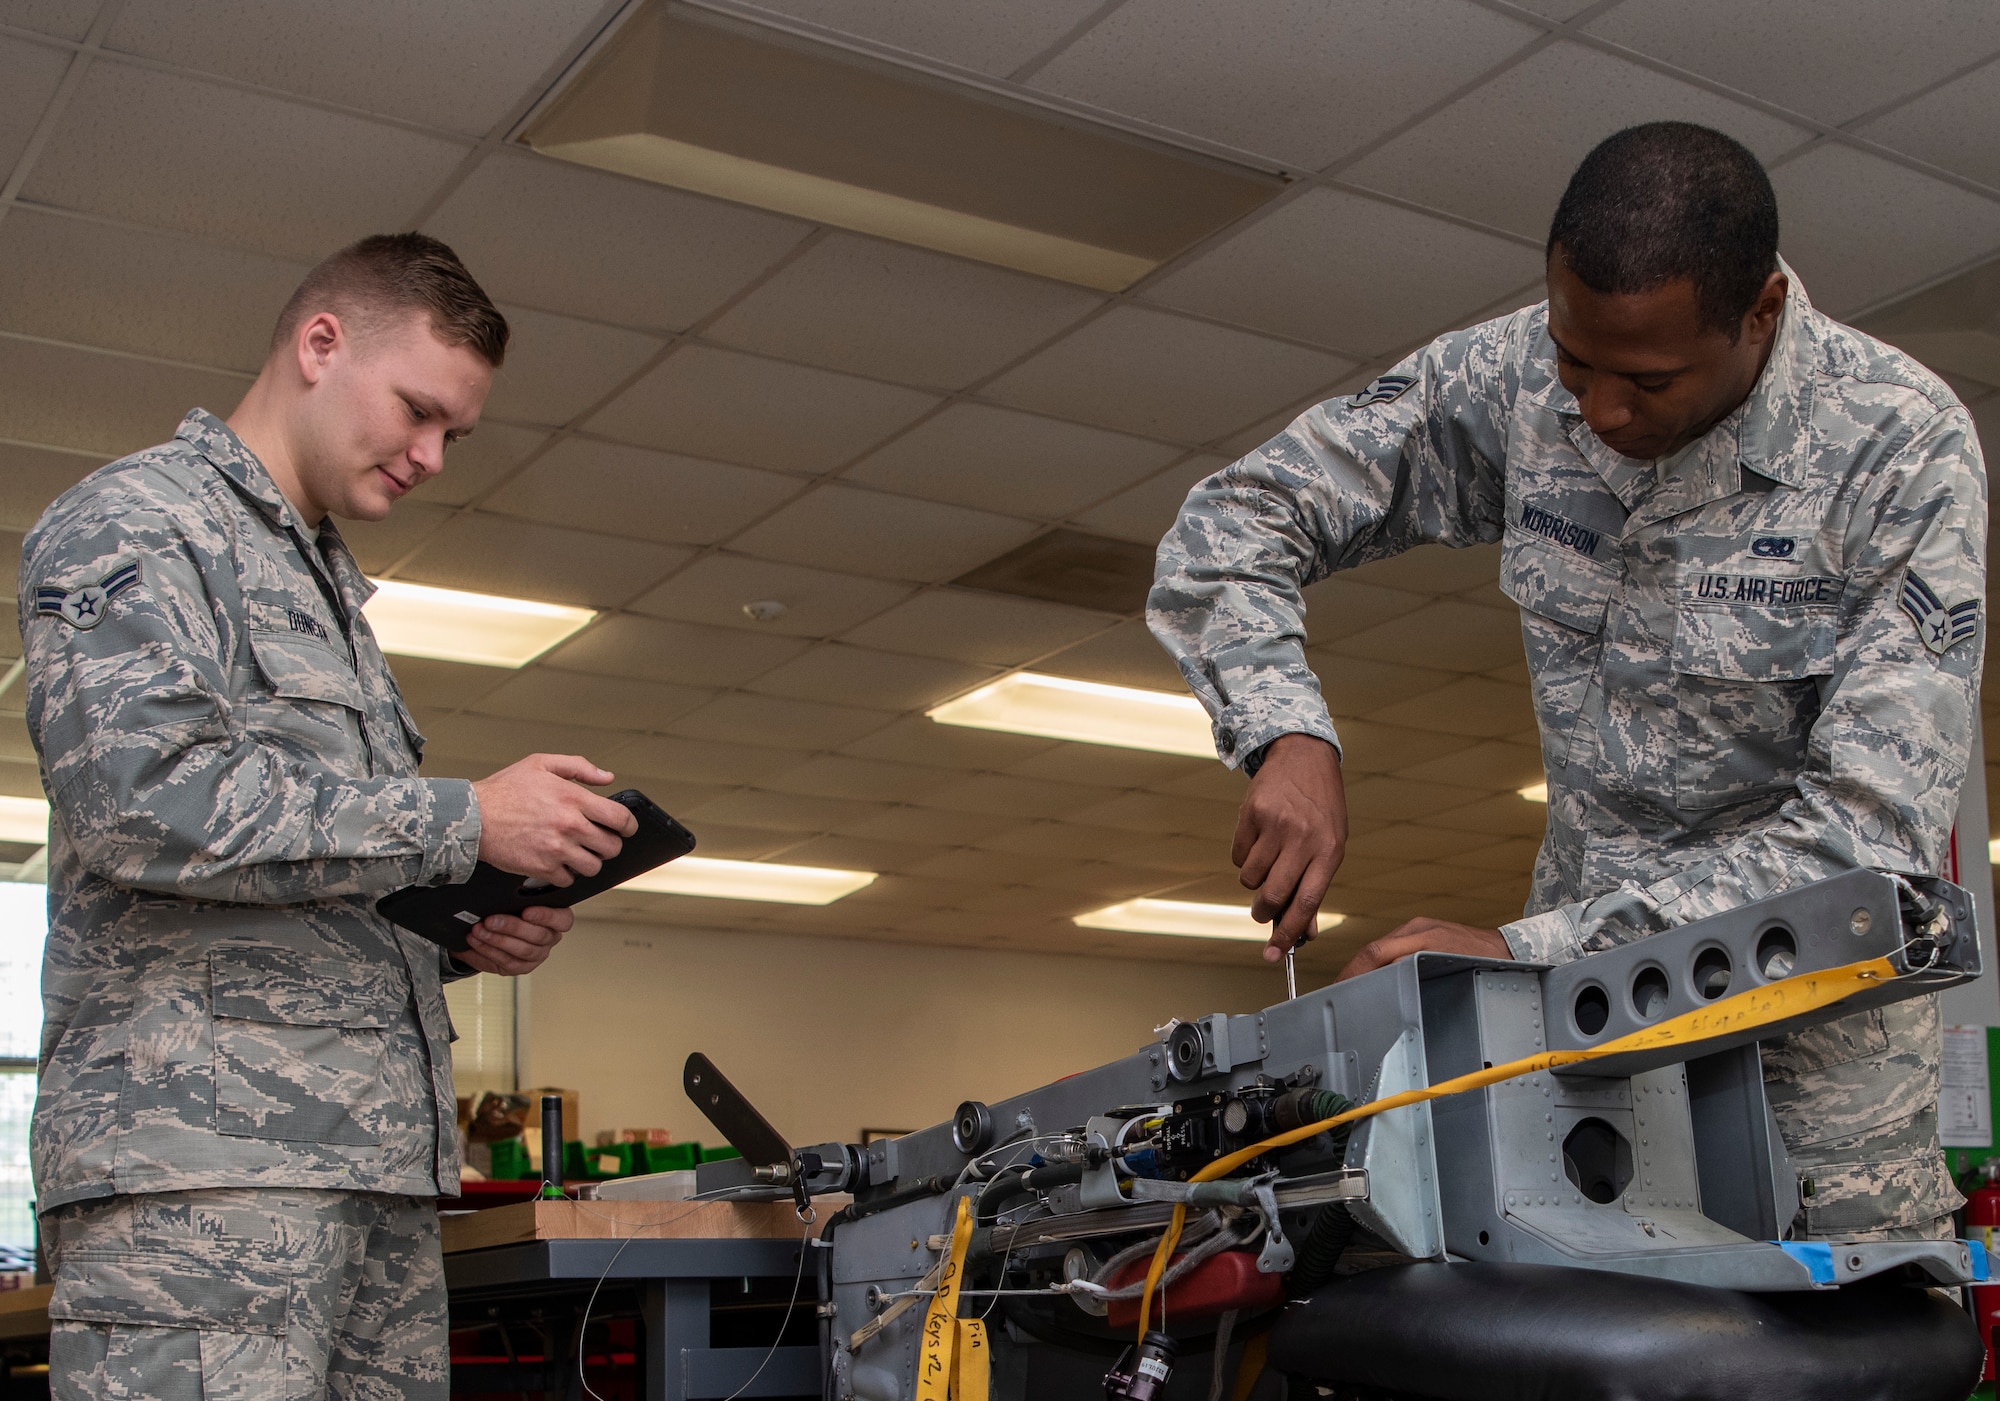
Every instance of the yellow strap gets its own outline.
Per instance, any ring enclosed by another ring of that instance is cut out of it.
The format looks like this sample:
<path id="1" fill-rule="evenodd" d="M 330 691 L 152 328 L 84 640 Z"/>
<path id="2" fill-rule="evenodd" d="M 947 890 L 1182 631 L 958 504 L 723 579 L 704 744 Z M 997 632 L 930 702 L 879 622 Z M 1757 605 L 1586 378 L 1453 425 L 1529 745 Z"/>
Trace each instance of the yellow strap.
<path id="1" fill-rule="evenodd" d="M 1268 1334 L 1260 1333 L 1244 1345 L 1229 1401 L 1249 1401 L 1250 1396 L 1266 1367 Z"/>
<path id="2" fill-rule="evenodd" d="M 985 1323 L 978 1319 L 964 1319 L 957 1322 L 957 1342 L 952 1390 L 955 1401 L 988 1401 L 990 1355 Z"/>
<path id="3" fill-rule="evenodd" d="M 917 1381 L 917 1401 L 949 1401 L 956 1348 L 960 1333 L 956 1316 L 964 1263 L 974 1224 L 968 1197 L 961 1197 L 942 1277 L 926 1314 Z"/>
<path id="4" fill-rule="evenodd" d="M 1887 958 L 1875 958 L 1816 973 L 1802 974 L 1740 993 L 1598 1046 L 1581 1050 L 1545 1052 L 1361 1105 L 1333 1117 L 1280 1134 L 1217 1159 L 1191 1175 L 1190 1182 L 1217 1180 L 1266 1152 L 1306 1140 L 1328 1130 L 1396 1108 L 1445 1097 L 1553 1068 L 1623 1053 L 1691 1043 L 1767 1025 L 1831 1005 L 1899 976 Z M 1141 1339 L 1149 1325 L 1153 1295 L 1181 1236 L 1186 1208 L 1177 1205 L 1148 1271 L 1141 1301 L 1139 1332 Z"/>

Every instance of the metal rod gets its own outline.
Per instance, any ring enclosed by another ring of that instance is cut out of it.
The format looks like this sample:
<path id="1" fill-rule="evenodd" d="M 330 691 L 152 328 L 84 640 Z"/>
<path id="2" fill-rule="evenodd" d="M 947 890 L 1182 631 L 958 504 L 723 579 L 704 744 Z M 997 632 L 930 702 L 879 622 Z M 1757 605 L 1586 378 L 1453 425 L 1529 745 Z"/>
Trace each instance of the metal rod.
<path id="1" fill-rule="evenodd" d="M 1287 990 L 1287 1000 L 1297 1000 L 1297 991 L 1295 967 L 1295 949 L 1287 948 L 1284 954 L 1284 967 Z"/>

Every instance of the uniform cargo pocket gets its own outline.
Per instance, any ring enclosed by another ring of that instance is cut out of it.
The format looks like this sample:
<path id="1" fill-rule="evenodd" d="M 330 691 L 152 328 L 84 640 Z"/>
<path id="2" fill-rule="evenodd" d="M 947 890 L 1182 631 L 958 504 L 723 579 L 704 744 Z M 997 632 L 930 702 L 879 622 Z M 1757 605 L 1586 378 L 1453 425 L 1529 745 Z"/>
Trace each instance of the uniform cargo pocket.
<path id="1" fill-rule="evenodd" d="M 1610 568 L 1576 554 L 1553 547 L 1510 527 L 1505 541 L 1500 576 L 1501 591 L 1523 609 L 1523 640 L 1529 667 L 1536 679 L 1535 695 L 1546 769 L 1553 773 L 1566 768 L 1573 752 L 1587 746 L 1603 701 L 1597 685 L 1603 628 L 1619 576 Z"/>
<path id="2" fill-rule="evenodd" d="M 184 1260 L 148 1255 L 65 1259 L 47 1309 L 51 1319 L 75 1322 L 279 1334 L 286 1330 L 290 1283 L 288 1274 L 273 1268 L 258 1278 L 247 1268 L 232 1274 L 216 1268 L 215 1262 L 192 1256 Z"/>
<path id="3" fill-rule="evenodd" d="M 1501 590 L 1521 608 L 1584 633 L 1597 634 L 1602 630 L 1609 601 L 1616 586 L 1617 575 L 1611 568 L 1571 552 L 1551 547 L 1510 527 L 1505 539 L 1500 580 Z"/>
<path id="4" fill-rule="evenodd" d="M 275 632 L 253 625 L 247 636 L 262 688 L 251 688 L 238 705 L 243 724 L 253 735 L 299 760 L 343 774 L 362 776 L 369 773 L 361 720 L 365 704 L 359 683 L 350 665 L 329 646 L 307 635 Z"/>
<path id="5" fill-rule="evenodd" d="M 1676 763 L 1676 804 L 1684 810 L 1720 807 L 1790 788 L 1803 768 L 1811 726 L 1819 714 L 1818 678 L 1833 672 L 1836 626 L 1831 609 L 1786 612 L 1683 604 L 1677 616 L 1672 658 L 1679 714 Z"/>
<path id="6" fill-rule="evenodd" d="M 316 1144 L 374 1145 L 381 1142 L 390 1096 L 387 1080 L 388 1039 L 410 995 L 392 970 L 346 961 L 302 956 L 283 949 L 235 946 L 214 950 L 210 962 L 217 1133 Z"/>

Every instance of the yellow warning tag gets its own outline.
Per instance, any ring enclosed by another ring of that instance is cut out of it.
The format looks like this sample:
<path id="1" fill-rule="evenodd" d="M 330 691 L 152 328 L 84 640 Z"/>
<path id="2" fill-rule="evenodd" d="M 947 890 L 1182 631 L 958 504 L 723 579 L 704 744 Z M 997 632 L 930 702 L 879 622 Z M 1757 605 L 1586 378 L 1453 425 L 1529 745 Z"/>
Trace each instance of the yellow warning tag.
<path id="1" fill-rule="evenodd" d="M 988 1385 L 990 1373 L 990 1355 L 985 1323 L 978 1319 L 958 1320 L 954 1378 L 952 1390 L 955 1401 L 988 1401 Z"/>
<path id="2" fill-rule="evenodd" d="M 954 1360 L 960 1333 L 956 1316 L 964 1263 L 974 1224 L 969 1199 L 961 1196 L 943 1273 L 926 1315 L 918 1367 L 916 1401 L 950 1401 L 954 1371 Z"/>

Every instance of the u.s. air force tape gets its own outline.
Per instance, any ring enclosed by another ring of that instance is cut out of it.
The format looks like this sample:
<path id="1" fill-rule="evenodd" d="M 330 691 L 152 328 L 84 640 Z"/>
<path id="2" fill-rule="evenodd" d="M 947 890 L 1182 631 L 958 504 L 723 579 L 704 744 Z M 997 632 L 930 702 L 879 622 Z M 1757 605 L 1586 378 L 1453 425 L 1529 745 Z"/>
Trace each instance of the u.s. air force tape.
<path id="1" fill-rule="evenodd" d="M 139 564 L 132 562 L 118 567 L 97 582 L 66 590 L 50 587 L 38 588 L 36 596 L 37 613 L 58 616 L 75 628 L 86 630 L 93 628 L 104 619 L 110 599 L 139 581 Z"/>

